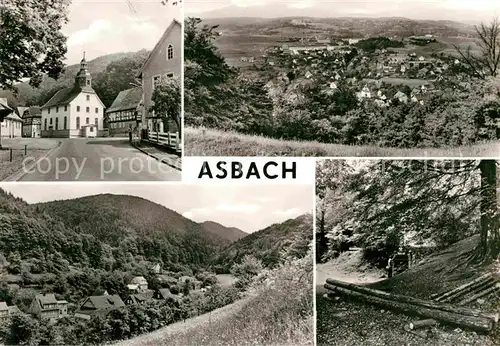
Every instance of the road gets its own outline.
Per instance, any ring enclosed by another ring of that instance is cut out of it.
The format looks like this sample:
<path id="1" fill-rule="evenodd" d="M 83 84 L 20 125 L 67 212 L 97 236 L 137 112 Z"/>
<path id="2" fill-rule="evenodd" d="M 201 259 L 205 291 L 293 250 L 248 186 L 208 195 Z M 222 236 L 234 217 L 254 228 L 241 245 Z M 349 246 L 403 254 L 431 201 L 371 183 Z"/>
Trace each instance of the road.
<path id="1" fill-rule="evenodd" d="M 24 171 L 28 171 L 18 181 L 177 181 L 181 179 L 181 172 L 144 154 L 138 150 L 130 146 L 127 139 L 117 138 L 97 138 L 92 139 L 82 138 L 74 139 L 61 139 L 61 144 L 46 156 L 37 161 L 33 158 L 27 157 L 25 161 Z"/>

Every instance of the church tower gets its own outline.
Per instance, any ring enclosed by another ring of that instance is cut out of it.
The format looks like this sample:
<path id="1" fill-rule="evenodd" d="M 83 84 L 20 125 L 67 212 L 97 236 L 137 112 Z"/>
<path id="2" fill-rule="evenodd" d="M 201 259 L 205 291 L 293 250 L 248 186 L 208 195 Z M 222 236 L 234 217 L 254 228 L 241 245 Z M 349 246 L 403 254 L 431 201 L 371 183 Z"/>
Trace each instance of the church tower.
<path id="1" fill-rule="evenodd" d="M 87 89 L 91 90 L 92 88 L 92 78 L 89 71 L 88 70 L 88 66 L 87 62 L 85 58 L 85 51 L 83 54 L 83 58 L 81 61 L 80 65 L 80 69 L 75 78 L 75 85 L 79 87 L 81 89 Z"/>

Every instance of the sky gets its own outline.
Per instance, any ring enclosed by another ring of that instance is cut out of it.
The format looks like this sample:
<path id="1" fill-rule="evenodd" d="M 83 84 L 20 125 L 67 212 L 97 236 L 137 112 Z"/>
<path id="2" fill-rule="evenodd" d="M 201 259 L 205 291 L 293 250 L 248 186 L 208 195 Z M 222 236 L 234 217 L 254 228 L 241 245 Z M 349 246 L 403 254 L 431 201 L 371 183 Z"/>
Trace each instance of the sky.
<path id="1" fill-rule="evenodd" d="M 181 6 L 171 5 L 173 0 L 169 0 L 166 6 L 162 5 L 160 0 L 130 0 L 130 5 L 127 0 L 72 0 L 69 10 L 69 23 L 63 27 L 62 31 L 68 38 L 67 45 L 68 49 L 65 62 L 69 65 L 78 63 L 81 59 L 85 50 L 88 61 L 100 56 L 113 53 L 136 51 L 143 49 L 152 50 L 170 23 L 173 18 L 181 20 Z"/>
<path id="2" fill-rule="evenodd" d="M 267 18 L 292 16 L 335 17 L 353 16 L 360 17 L 381 17 L 398 16 L 416 19 L 442 19 L 466 22 L 473 22 L 489 20 L 494 16 L 500 16 L 500 0 L 494 0 L 369 0 L 356 0 L 350 1 L 330 0 L 196 0 L 189 0 L 184 4 L 186 15 L 200 15 L 209 11 L 220 10 L 209 15 L 211 17 L 228 17 L 233 12 L 243 16 L 245 12 L 252 17 L 259 7 L 263 17 Z M 227 11 L 220 11 L 226 7 Z"/>
<path id="3" fill-rule="evenodd" d="M 130 195 L 144 198 L 169 208 L 196 222 L 214 221 L 228 227 L 236 227 L 248 233 L 263 229 L 272 224 L 281 222 L 308 213 L 312 213 L 314 185 L 258 185 L 210 184 L 196 185 L 160 183 L 128 183 L 43 183 L 6 183 L 0 184 L 1 188 L 24 200 L 29 203 L 33 203 L 76 198 L 84 196 L 108 193 L 120 195 Z"/>

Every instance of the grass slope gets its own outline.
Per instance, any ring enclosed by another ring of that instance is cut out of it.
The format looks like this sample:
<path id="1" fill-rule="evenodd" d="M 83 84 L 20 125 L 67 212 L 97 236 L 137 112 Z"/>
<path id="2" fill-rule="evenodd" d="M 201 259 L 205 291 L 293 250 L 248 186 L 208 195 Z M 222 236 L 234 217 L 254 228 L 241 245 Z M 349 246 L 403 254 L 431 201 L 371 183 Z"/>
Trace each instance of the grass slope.
<path id="1" fill-rule="evenodd" d="M 455 148 L 429 148 L 409 149 L 391 148 L 374 146 L 355 146 L 314 142 L 282 140 L 252 135 L 246 135 L 235 132 L 187 127 L 185 131 L 185 156 L 293 156 L 297 157 L 306 156 L 343 157 L 498 157 L 500 153 L 500 141 L 496 141 Z"/>

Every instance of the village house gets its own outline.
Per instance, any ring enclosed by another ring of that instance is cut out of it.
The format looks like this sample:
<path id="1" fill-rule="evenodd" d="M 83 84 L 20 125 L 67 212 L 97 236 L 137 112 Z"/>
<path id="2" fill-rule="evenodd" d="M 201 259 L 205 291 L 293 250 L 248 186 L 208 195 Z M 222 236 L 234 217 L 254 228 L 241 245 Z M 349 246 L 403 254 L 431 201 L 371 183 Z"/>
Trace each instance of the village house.
<path id="1" fill-rule="evenodd" d="M 361 91 L 357 93 L 356 94 L 356 95 L 358 98 L 359 99 L 371 98 L 372 97 L 371 92 L 367 85 L 365 85 Z"/>
<path id="2" fill-rule="evenodd" d="M 15 305 L 11 306 L 8 306 L 6 302 L 0 302 L 0 323 L 4 323 L 8 321 L 13 315 L 20 313 L 20 310 Z"/>
<path id="3" fill-rule="evenodd" d="M 154 291 L 152 290 L 147 290 L 146 292 L 131 294 L 126 298 L 125 303 L 127 305 L 131 305 L 142 304 L 148 301 L 151 301 L 154 295 Z"/>
<path id="4" fill-rule="evenodd" d="M 146 279 L 142 276 L 138 276 L 133 278 L 127 286 L 130 291 L 133 291 L 139 293 L 148 290 L 148 283 Z"/>
<path id="5" fill-rule="evenodd" d="M 88 69 L 88 65 L 84 55 L 80 65 L 80 69 L 75 78 L 74 85 L 63 89 L 57 92 L 46 104 L 41 107 L 42 115 L 41 119 L 42 123 L 41 137 L 61 137 L 65 138 L 84 137 L 95 137 L 103 134 L 104 105 L 92 87 L 92 78 Z"/>
<path id="6" fill-rule="evenodd" d="M 30 313 L 40 318 L 59 318 L 67 315 L 67 310 L 68 302 L 64 300 L 57 300 L 54 294 L 50 293 L 46 294 L 36 294 L 31 304 L 29 309 Z"/>
<path id="7" fill-rule="evenodd" d="M 160 263 L 154 263 L 150 268 L 151 271 L 155 274 L 160 274 L 161 272 L 161 267 Z"/>
<path id="8" fill-rule="evenodd" d="M 94 316 L 98 316 L 105 317 L 110 311 L 118 309 L 125 306 L 125 305 L 121 298 L 117 295 L 104 295 L 102 296 L 93 296 L 86 298 L 80 306 L 75 312 L 75 317 L 83 319 L 90 320 Z"/>
<path id="9" fill-rule="evenodd" d="M 117 96 L 110 107 L 106 111 L 106 122 L 108 126 L 110 136 L 125 134 L 134 129 L 139 125 L 142 120 L 142 99 L 143 95 L 142 86 L 121 91 Z"/>
<path id="10" fill-rule="evenodd" d="M 22 109 L 22 113 L 20 113 L 20 118 L 21 116 L 23 122 L 22 127 L 22 136 L 25 137 L 37 138 L 41 137 L 41 108 L 36 106 L 30 107 L 18 107 L 18 109 Z"/>
<path id="11" fill-rule="evenodd" d="M 138 76 L 142 83 L 143 97 L 143 104 L 141 112 L 142 116 L 142 128 L 162 132 L 180 133 L 174 121 L 162 114 L 155 114 L 150 109 L 152 105 L 152 96 L 155 88 L 166 78 L 181 77 L 181 46 L 182 40 L 181 23 L 174 19 L 149 55 L 146 61 L 142 67 Z"/>
<path id="12" fill-rule="evenodd" d="M 394 98 L 398 100 L 399 102 L 403 103 L 407 103 L 408 101 L 408 96 L 404 93 L 400 91 L 398 91 L 394 96 Z"/>
<path id="13" fill-rule="evenodd" d="M 6 98 L 0 98 L 0 108 L 4 109 L 8 115 L 4 117 L 3 121 L 1 122 L 1 126 L 0 133 L 1 137 L 13 138 L 22 136 L 22 120 L 16 113 L 13 109 L 9 107 Z"/>

